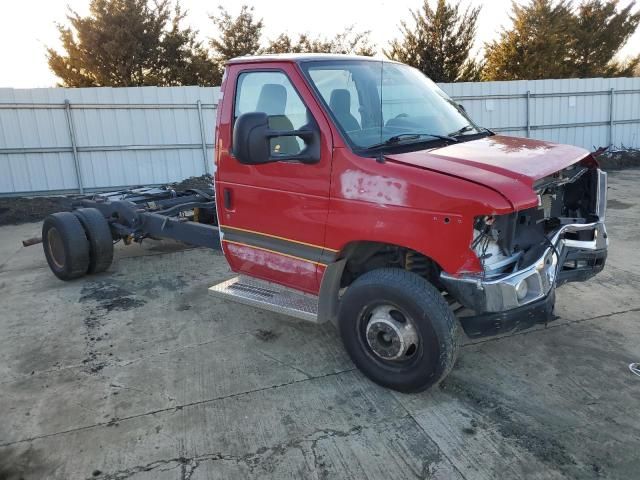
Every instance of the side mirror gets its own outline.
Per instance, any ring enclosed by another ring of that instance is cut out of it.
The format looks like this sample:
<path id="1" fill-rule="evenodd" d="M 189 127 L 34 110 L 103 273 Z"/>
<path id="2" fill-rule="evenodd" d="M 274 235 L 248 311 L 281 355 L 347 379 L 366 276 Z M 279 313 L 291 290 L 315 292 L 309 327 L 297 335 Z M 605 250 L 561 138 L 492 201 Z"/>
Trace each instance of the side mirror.
<path id="1" fill-rule="evenodd" d="M 298 130 L 274 130 L 269 127 L 269 116 L 263 112 L 250 112 L 240 115 L 236 120 L 233 132 L 233 154 L 240 163 L 250 165 L 256 165 L 281 161 L 287 161 L 311 164 L 319 162 L 320 158 L 320 136 L 319 129 L 312 119 Z M 298 137 L 302 139 L 305 146 L 298 154 L 280 154 L 271 151 L 271 139 L 278 137 Z"/>
<path id="2" fill-rule="evenodd" d="M 257 164 L 268 163 L 269 159 L 269 142 L 265 133 L 269 130 L 268 121 L 268 116 L 262 112 L 253 112 L 240 115 L 236 120 L 233 132 L 233 154 L 242 164 Z"/>

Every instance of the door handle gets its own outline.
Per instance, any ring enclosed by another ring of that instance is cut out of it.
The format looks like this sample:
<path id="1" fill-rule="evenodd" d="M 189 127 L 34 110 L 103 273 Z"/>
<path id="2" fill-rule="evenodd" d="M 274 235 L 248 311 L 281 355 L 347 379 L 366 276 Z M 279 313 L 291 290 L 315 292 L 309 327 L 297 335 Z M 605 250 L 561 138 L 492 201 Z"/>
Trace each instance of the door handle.
<path id="1" fill-rule="evenodd" d="M 232 193 L 231 189 L 227 188 L 224 188 L 223 193 L 223 200 L 225 209 L 230 210 L 232 209 Z"/>

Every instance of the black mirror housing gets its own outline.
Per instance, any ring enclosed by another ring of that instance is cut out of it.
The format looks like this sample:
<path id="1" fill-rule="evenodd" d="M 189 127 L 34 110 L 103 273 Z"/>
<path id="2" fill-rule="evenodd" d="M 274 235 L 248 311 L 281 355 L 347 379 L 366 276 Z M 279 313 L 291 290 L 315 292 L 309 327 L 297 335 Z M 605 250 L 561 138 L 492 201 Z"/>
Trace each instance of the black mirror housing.
<path id="1" fill-rule="evenodd" d="M 263 112 L 250 112 L 240 115 L 236 120 L 233 132 L 233 143 L 232 152 L 235 158 L 242 164 L 255 165 L 283 161 L 289 161 L 310 164 L 320 162 L 320 134 L 318 126 L 312 119 L 305 125 L 297 130 L 286 131 L 274 130 L 269 127 L 269 116 Z M 276 137 L 285 137 L 288 136 L 300 137 L 305 142 L 305 148 L 296 155 L 272 155 L 270 147 L 270 139 Z"/>
<path id="2" fill-rule="evenodd" d="M 269 142 L 266 134 L 269 129 L 268 118 L 267 114 L 263 112 L 251 112 L 240 115 L 235 122 L 233 133 L 233 154 L 242 164 L 260 164 L 269 162 Z"/>

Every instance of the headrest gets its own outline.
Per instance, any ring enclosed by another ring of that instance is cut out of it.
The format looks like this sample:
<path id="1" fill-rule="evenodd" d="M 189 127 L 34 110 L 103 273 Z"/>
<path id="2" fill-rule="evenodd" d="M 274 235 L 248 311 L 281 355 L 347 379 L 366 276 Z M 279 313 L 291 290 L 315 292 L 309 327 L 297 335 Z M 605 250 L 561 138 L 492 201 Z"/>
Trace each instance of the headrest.
<path id="1" fill-rule="evenodd" d="M 263 85 L 257 102 L 256 111 L 263 112 L 270 116 L 277 115 L 283 115 L 286 109 L 287 95 L 285 87 L 279 84 L 266 84 Z"/>
<path id="2" fill-rule="evenodd" d="M 350 108 L 351 104 L 350 93 L 347 89 L 335 89 L 331 92 L 330 101 L 330 106 L 331 110 L 335 113 L 350 113 Z"/>

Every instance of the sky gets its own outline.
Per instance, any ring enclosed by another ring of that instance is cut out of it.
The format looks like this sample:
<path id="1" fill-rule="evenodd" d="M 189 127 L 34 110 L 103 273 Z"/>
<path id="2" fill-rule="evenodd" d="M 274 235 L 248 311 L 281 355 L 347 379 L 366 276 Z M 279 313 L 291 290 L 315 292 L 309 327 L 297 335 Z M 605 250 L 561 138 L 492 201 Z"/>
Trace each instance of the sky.
<path id="1" fill-rule="evenodd" d="M 409 10 L 419 8 L 423 0 L 322 0 L 316 8 L 312 2 L 301 0 L 219 0 L 202 1 L 198 0 L 182 0 L 181 4 L 188 12 L 186 23 L 199 30 L 201 39 L 205 40 L 216 34 L 216 30 L 208 15 L 217 11 L 217 5 L 222 5 L 234 15 L 238 13 L 242 3 L 254 6 L 256 15 L 265 19 L 264 40 L 276 38 L 282 31 L 294 35 L 301 33 L 331 37 L 344 30 L 345 26 L 354 25 L 355 31 L 371 30 L 370 38 L 378 49 L 387 47 L 389 41 L 398 36 L 398 26 L 401 20 L 410 20 Z M 49 71 L 45 56 L 47 46 L 59 49 L 60 45 L 55 22 L 66 22 L 67 6 L 81 14 L 87 14 L 89 0 L 0 0 L 2 15 L 0 19 L 0 87 L 27 88 L 56 86 L 56 77 Z M 479 18 L 475 52 L 479 53 L 484 42 L 497 38 L 502 27 L 509 25 L 510 0 L 462 0 L 462 5 L 483 6 Z M 640 53 L 640 29 L 633 36 L 621 53 L 622 57 Z M 620 5 L 626 5 L 633 0 L 621 0 Z"/>

